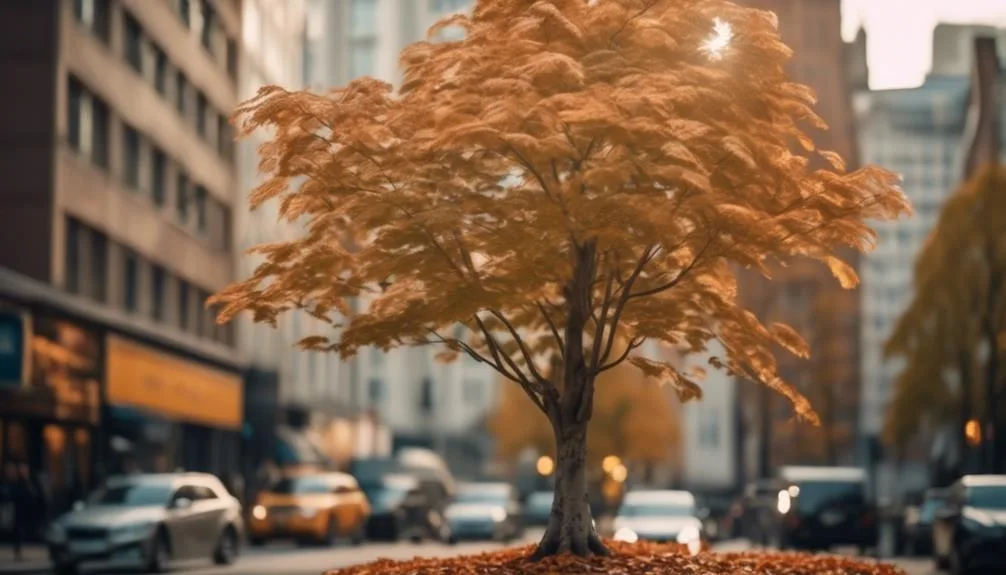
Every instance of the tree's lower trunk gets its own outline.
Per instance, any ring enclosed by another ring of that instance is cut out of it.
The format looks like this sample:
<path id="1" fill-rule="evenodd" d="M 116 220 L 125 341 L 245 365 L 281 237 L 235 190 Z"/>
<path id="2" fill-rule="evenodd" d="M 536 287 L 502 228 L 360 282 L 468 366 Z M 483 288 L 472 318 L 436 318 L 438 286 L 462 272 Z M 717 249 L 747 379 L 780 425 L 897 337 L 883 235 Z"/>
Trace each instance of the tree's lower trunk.
<path id="1" fill-rule="evenodd" d="M 580 556 L 605 555 L 609 553 L 597 533 L 593 523 L 588 497 L 586 458 L 587 423 L 556 426 L 557 461 L 555 471 L 554 499 L 548 526 L 532 558 L 537 560 L 547 556 L 568 552 Z"/>

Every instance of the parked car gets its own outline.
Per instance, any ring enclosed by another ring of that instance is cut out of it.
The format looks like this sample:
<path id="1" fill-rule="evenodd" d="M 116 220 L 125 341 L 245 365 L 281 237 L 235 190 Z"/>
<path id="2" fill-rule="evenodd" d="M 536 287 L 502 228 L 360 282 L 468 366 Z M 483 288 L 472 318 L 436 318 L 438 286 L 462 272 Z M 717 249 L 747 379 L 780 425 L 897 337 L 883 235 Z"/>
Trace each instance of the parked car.
<path id="1" fill-rule="evenodd" d="M 1006 512 L 1006 475 L 969 475 L 962 478 L 950 487 L 945 504 L 937 510 L 933 528 L 933 557 L 938 568 L 950 568 L 952 575 L 963 575 L 980 569 L 995 572 L 1006 572 Z"/>
<path id="2" fill-rule="evenodd" d="M 614 520 L 615 540 L 631 542 L 642 540 L 661 542 L 677 542 L 685 544 L 701 544 L 704 537 L 702 521 L 698 518 L 694 495 L 687 491 L 665 490 L 647 490 L 645 491 L 631 491 L 625 495 L 623 502 Z"/>
<path id="3" fill-rule="evenodd" d="M 218 478 L 204 473 L 176 473 L 172 474 L 143 474 L 111 478 L 84 501 L 76 504 L 74 510 L 51 523 L 46 538 L 55 572 L 61 575 L 77 573 L 81 566 L 94 563 L 116 567 L 140 567 L 149 572 L 162 572 L 171 561 L 206 557 L 221 565 L 229 565 L 237 559 L 244 530 L 241 505 L 225 488 Z"/>
<path id="4" fill-rule="evenodd" d="M 347 538 L 354 544 L 362 543 L 365 539 L 367 521 L 370 514 L 370 505 L 355 479 L 348 474 L 337 472 L 309 472 L 303 474 L 284 477 L 264 492 L 260 493 L 249 524 L 250 539 L 253 545 L 261 545 L 272 539 L 292 538 L 302 542 L 314 542 L 332 546 L 341 538 Z"/>
<path id="5" fill-rule="evenodd" d="M 463 539 L 489 539 L 507 542 L 522 537 L 524 533 L 524 525 L 516 490 L 508 483 L 469 483 L 459 486 L 455 499 L 447 508 L 445 514 L 450 530 L 450 542 L 454 543 Z"/>
<path id="6" fill-rule="evenodd" d="M 532 493 L 528 496 L 524 506 L 524 516 L 526 525 L 541 526 L 546 526 L 549 520 L 554 497 L 554 492 L 550 491 L 539 491 Z"/>
<path id="7" fill-rule="evenodd" d="M 926 491 L 922 501 L 919 505 L 910 507 L 906 510 L 903 531 L 903 546 L 904 554 L 908 556 L 929 555 L 932 551 L 932 527 L 938 510 L 945 504 L 948 493 L 946 489 L 931 489 Z"/>
<path id="8" fill-rule="evenodd" d="M 440 509 L 415 477 L 402 474 L 389 474 L 378 479 L 362 483 L 361 486 L 371 505 L 371 515 L 367 524 L 367 539 L 396 541 L 400 538 L 407 538 L 415 542 L 427 539 L 446 541 L 449 536 L 449 531 Z"/>
<path id="9" fill-rule="evenodd" d="M 773 530 L 776 547 L 818 550 L 830 549 L 835 546 L 857 546 L 862 554 L 869 548 L 876 545 L 878 529 L 875 510 L 867 498 L 867 475 L 863 469 L 847 467 L 783 467 L 780 471 L 781 487 L 777 497 L 777 520 Z"/>

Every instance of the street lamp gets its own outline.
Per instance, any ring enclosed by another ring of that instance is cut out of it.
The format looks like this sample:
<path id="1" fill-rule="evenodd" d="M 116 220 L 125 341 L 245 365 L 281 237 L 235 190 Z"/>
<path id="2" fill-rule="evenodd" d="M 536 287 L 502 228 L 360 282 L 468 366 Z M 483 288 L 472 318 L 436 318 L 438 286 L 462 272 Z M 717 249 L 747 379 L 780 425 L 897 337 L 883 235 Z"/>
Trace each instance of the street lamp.
<path id="1" fill-rule="evenodd" d="M 620 463 L 610 471 L 611 478 L 615 481 L 619 483 L 623 483 L 627 478 L 628 471 L 626 467 Z"/>
<path id="2" fill-rule="evenodd" d="M 619 457 L 615 455 L 607 455 L 602 461 L 602 468 L 605 473 L 611 474 L 613 470 L 622 464 L 622 463 Z"/>

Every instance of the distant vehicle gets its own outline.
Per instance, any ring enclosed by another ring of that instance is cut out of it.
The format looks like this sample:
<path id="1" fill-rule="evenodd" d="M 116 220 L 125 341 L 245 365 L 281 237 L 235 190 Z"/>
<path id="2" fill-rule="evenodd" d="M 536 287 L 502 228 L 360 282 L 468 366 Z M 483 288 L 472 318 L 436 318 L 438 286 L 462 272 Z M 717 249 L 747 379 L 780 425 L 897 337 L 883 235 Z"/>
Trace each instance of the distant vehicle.
<path id="1" fill-rule="evenodd" d="M 526 525 L 541 526 L 547 525 L 550 517 L 554 496 L 553 491 L 541 491 L 531 493 L 526 500 L 524 507 L 524 516 Z"/>
<path id="2" fill-rule="evenodd" d="M 361 486 L 371 505 L 371 515 L 367 524 L 367 538 L 371 539 L 396 541 L 401 538 L 407 538 L 415 542 L 427 539 L 446 541 L 449 536 L 449 530 L 442 513 L 422 487 L 421 482 L 412 476 L 401 474 L 390 474 L 377 479 L 362 483 Z"/>
<path id="3" fill-rule="evenodd" d="M 945 505 L 936 511 L 936 516 L 933 526 L 933 559 L 939 568 L 949 568 L 952 574 L 961 575 L 981 570 L 1006 573 L 1006 475 L 970 475 L 962 478 L 950 487 Z"/>
<path id="4" fill-rule="evenodd" d="M 660 542 L 677 542 L 685 544 L 701 544 L 704 537 L 702 521 L 697 517 L 695 497 L 689 491 L 659 490 L 651 491 L 631 491 L 625 495 L 623 502 L 614 521 L 615 539 L 630 542 L 641 540 Z"/>
<path id="5" fill-rule="evenodd" d="M 944 489 L 929 489 L 925 494 L 923 500 L 919 506 L 906 514 L 904 525 L 904 553 L 909 556 L 926 555 L 932 553 L 932 529 L 936 516 L 937 511 L 945 504 L 948 495 L 948 491 Z"/>
<path id="6" fill-rule="evenodd" d="M 148 572 L 161 572 L 173 561 L 206 557 L 221 565 L 230 565 L 236 560 L 244 532 L 241 505 L 225 488 L 218 478 L 205 473 L 176 473 L 172 474 L 143 474 L 111 478 L 71 512 L 55 520 L 49 527 L 46 538 L 55 572 L 60 575 L 76 574 L 81 566 L 97 563 L 101 566 L 141 567 Z"/>
<path id="7" fill-rule="evenodd" d="M 341 538 L 348 538 L 354 545 L 365 541 L 365 530 L 371 507 L 353 476 L 339 472 L 309 473 L 285 477 L 259 495 L 249 526 L 250 538 L 253 545 L 261 545 L 272 539 L 292 538 L 302 542 L 314 542 L 332 546 Z"/>
<path id="8" fill-rule="evenodd" d="M 777 496 L 777 520 L 772 533 L 777 547 L 817 550 L 828 549 L 834 546 L 855 545 L 862 553 L 877 543 L 877 524 L 875 511 L 867 498 L 867 475 L 863 469 L 850 467 L 795 467 L 783 467 L 780 471 L 780 490 Z"/>
<path id="9" fill-rule="evenodd" d="M 431 450 L 419 448 L 404 448 L 394 457 L 359 458 L 351 461 L 348 470 L 360 483 L 372 483 L 389 474 L 406 474 L 416 477 L 436 508 L 441 510 L 445 509 L 456 489 L 455 479 L 440 456 Z"/>
<path id="10" fill-rule="evenodd" d="M 469 483 L 459 486 L 455 499 L 448 507 L 445 514 L 450 530 L 450 542 L 454 543 L 463 539 L 497 540 L 507 542 L 522 537 L 524 533 L 524 525 L 516 490 L 508 483 Z"/>

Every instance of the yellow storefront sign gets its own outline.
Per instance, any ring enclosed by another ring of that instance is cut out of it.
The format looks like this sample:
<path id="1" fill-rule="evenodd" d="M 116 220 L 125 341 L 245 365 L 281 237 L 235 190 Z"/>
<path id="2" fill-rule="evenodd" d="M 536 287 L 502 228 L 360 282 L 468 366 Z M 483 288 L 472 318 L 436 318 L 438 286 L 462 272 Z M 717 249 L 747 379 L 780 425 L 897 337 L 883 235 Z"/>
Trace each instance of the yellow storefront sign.
<path id="1" fill-rule="evenodd" d="M 243 418 L 242 382 L 239 376 L 172 357 L 144 346 L 110 335 L 107 342 L 106 387 L 107 401 L 112 404 L 148 410 L 173 419 L 227 429 L 240 429 Z"/>

